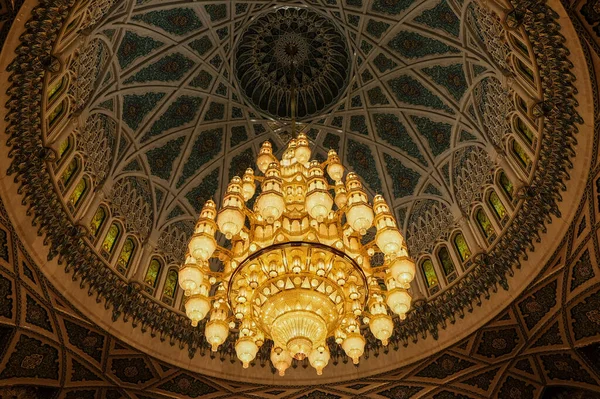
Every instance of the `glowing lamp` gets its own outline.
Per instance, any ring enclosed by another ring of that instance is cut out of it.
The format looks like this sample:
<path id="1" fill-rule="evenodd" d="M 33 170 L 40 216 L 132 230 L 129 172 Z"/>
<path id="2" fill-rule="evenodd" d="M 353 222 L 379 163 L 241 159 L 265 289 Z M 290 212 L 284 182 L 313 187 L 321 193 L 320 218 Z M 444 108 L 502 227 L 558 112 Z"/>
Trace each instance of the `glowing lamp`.
<path id="1" fill-rule="evenodd" d="M 342 343 L 342 347 L 349 358 L 350 357 L 352 359 L 354 364 L 358 364 L 360 358 L 364 352 L 364 347 L 366 342 L 364 338 L 361 334 L 356 332 L 351 332 L 353 333 L 348 334 Z"/>
<path id="2" fill-rule="evenodd" d="M 178 278 L 180 287 L 185 291 L 185 295 L 189 296 L 193 293 L 199 288 L 202 283 L 204 278 L 204 274 L 201 268 L 197 263 L 195 257 L 188 256 L 184 265 L 179 271 L 179 276 Z"/>
<path id="3" fill-rule="evenodd" d="M 391 317 L 385 314 L 379 314 L 375 315 L 370 319 L 369 324 L 370 329 L 374 336 L 381 341 L 384 346 L 388 346 L 388 341 L 392 334 L 394 326 L 393 321 Z"/>
<path id="4" fill-rule="evenodd" d="M 329 350 L 326 345 L 325 345 L 313 350 L 310 354 L 308 358 L 309 362 L 312 367 L 316 369 L 317 375 L 321 375 L 324 368 L 328 365 L 330 358 L 330 354 Z"/>
<path id="5" fill-rule="evenodd" d="M 414 262 L 410 258 L 406 257 L 397 257 L 392 263 L 389 268 L 390 275 L 403 287 L 407 289 L 409 284 L 413 281 L 416 272 L 416 268 Z"/>
<path id="6" fill-rule="evenodd" d="M 243 184 L 242 185 L 242 194 L 245 201 L 247 201 L 253 197 L 255 193 L 256 188 L 255 183 L 254 171 L 250 168 L 248 168 L 245 173 L 242 179 Z"/>
<path id="7" fill-rule="evenodd" d="M 310 149 L 308 140 L 305 134 L 301 133 L 298 136 L 296 149 L 295 150 L 295 156 L 297 161 L 301 163 L 307 163 L 310 159 L 311 155 L 311 151 Z"/>
<path id="8" fill-rule="evenodd" d="M 229 334 L 229 328 L 228 323 L 223 320 L 212 319 L 206 324 L 205 331 L 205 335 L 208 343 L 211 345 L 212 351 L 217 351 L 219 346 L 225 342 Z"/>
<path id="9" fill-rule="evenodd" d="M 402 247 L 403 242 L 403 238 L 397 228 L 393 227 L 389 227 L 377 231 L 376 236 L 376 244 L 385 255 L 392 256 L 397 255 L 400 251 Z"/>
<path id="10" fill-rule="evenodd" d="M 272 146 L 269 141 L 265 141 L 262 145 L 257 158 L 257 165 L 259 169 L 262 173 L 266 172 L 270 164 L 276 160 L 272 153 Z"/>
<path id="11" fill-rule="evenodd" d="M 330 177 L 335 181 L 339 181 L 343 178 L 344 172 L 344 168 L 335 150 L 329 150 L 328 157 L 328 161 L 327 171 Z"/>
<path id="12" fill-rule="evenodd" d="M 412 299 L 409 293 L 405 289 L 399 288 L 395 288 L 387 293 L 386 302 L 389 308 L 395 313 L 402 319 L 406 318 L 406 314 L 410 309 Z"/>
<path id="13" fill-rule="evenodd" d="M 237 357 L 241 360 L 244 368 L 248 368 L 251 361 L 253 361 L 255 358 L 259 348 L 251 337 L 247 336 L 239 339 L 236 343 L 235 348 Z"/>
<path id="14" fill-rule="evenodd" d="M 293 358 L 288 351 L 281 349 L 283 348 L 277 347 L 279 348 L 273 348 L 271 352 L 270 359 L 273 365 L 278 371 L 280 376 L 284 376 L 287 369 L 291 366 Z"/>
<path id="15" fill-rule="evenodd" d="M 186 314 L 188 318 L 190 318 L 192 326 L 196 327 L 200 321 L 204 319 L 210 310 L 211 308 L 211 304 L 208 298 L 201 294 L 194 294 L 188 298 L 185 304 Z"/>
<path id="16" fill-rule="evenodd" d="M 216 241 L 213 236 L 209 235 L 205 233 L 195 233 L 192 237 L 188 245 L 189 253 L 195 258 L 204 261 L 208 260 L 212 255 L 216 248 Z"/>

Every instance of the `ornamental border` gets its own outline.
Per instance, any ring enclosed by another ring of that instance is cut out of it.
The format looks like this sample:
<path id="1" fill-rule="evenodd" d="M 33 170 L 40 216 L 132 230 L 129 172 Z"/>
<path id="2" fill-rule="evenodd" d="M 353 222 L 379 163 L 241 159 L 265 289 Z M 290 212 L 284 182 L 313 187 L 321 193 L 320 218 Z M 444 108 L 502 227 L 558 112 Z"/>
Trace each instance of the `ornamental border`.
<path id="1" fill-rule="evenodd" d="M 111 308 L 113 322 L 121 317 L 162 340 L 168 339 L 171 345 L 178 343 L 182 349 L 187 345 L 190 359 L 198 352 L 203 357 L 209 348 L 203 337 L 202 328 L 192 328 L 188 319 L 144 296 L 135 284 L 127 284 L 113 271 L 105 267 L 101 259 L 85 242 L 86 228 L 80 225 L 73 225 L 56 192 L 44 189 L 53 185 L 47 169 L 54 156 L 53 151 L 43 146 L 41 136 L 41 109 L 44 75 L 57 61 L 51 56 L 53 46 L 75 0 L 40 0 L 40 4 L 32 10 L 33 18 L 28 21 L 15 57 L 7 69 L 10 73 L 6 116 L 9 152 L 12 162 L 7 172 L 20 185 L 18 191 L 34 226 L 38 227 L 38 235 L 45 235 L 44 244 L 48 246 L 48 260 L 56 258 L 83 288 L 87 286 L 89 295 L 96 295 L 97 302 L 103 302 L 107 310 Z M 545 232 L 552 215 L 560 217 L 558 206 L 572 167 L 570 158 L 574 156 L 575 135 L 582 120 L 576 111 L 574 76 L 570 71 L 573 66 L 568 60 L 568 51 L 557 20 L 559 16 L 542 0 L 511 1 L 514 7 L 506 19 L 511 26 L 524 26 L 536 57 L 544 57 L 539 69 L 544 100 L 535 107 L 545 119 L 538 162 L 530 184 L 519 191 L 518 196 L 523 201 L 512 222 L 488 253 L 479 254 L 474 260 L 475 265 L 454 285 L 432 300 L 414 303 L 416 311 L 409 313 L 406 321 L 397 324 L 390 342 L 395 350 L 429 334 L 437 340 L 440 327 L 445 328 L 447 322 L 454 323 L 457 315 L 462 318 L 465 310 L 472 311 L 474 302 L 478 306 L 500 287 L 508 291 L 507 276 L 513 275 L 513 267 L 520 268 L 519 258 L 527 259 L 527 251 L 534 251 L 533 241 L 541 242 L 540 232 Z M 234 336 L 230 335 L 218 354 L 221 360 L 234 356 Z M 369 333 L 366 352 L 388 352 L 388 348 L 382 348 Z M 270 345 L 263 345 L 256 360 L 262 364 L 268 363 Z M 332 353 L 334 365 L 345 354 Z"/>

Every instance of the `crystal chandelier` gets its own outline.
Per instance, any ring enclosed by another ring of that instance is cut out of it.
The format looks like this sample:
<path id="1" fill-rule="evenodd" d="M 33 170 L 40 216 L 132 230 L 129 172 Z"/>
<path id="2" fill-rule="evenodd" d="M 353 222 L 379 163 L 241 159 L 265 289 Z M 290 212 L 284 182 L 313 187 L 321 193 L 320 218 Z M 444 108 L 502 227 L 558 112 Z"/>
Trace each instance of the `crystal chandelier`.
<path id="1" fill-rule="evenodd" d="M 294 359 L 306 359 L 321 374 L 330 357 L 328 340 L 339 344 L 356 365 L 364 352 L 366 328 L 385 346 L 393 333 L 394 323 L 388 309 L 404 320 L 412 300 L 408 290 L 415 273 L 415 265 L 408 256 L 406 246 L 389 207 L 381 195 L 374 196 L 372 207 L 358 176 L 351 172 L 344 177 L 345 171 L 336 152 L 331 150 L 325 163 L 312 160 L 307 136 L 300 134 L 289 143 L 280 162 L 274 157 L 270 142 L 263 143 L 257 161 L 260 177 L 248 168 L 242 178 L 235 176 L 229 183 L 219 212 L 212 200 L 206 201 L 189 244 L 189 253 L 179 272 L 179 282 L 186 295 L 185 311 L 194 326 L 208 316 L 204 335 L 214 351 L 225 342 L 231 330 L 238 334 L 234 350 L 246 369 L 266 339 L 274 341 L 270 359 L 282 376 Z M 220 271 L 210 270 L 209 259 L 218 258 L 224 266 Z M 227 248 L 218 245 L 215 236 L 218 230 L 228 239 Z M 370 264 L 374 256 L 384 257 L 383 265 L 375 267 Z M 246 204 L 254 199 L 253 210 Z M 374 226 L 377 233 L 366 232 Z"/>

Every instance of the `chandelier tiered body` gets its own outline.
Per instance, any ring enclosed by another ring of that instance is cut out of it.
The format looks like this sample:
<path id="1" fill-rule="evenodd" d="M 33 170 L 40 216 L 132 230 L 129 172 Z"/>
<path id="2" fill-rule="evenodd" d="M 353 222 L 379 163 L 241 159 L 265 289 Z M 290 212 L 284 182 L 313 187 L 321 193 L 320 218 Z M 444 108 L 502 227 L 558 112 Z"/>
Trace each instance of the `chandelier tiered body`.
<path id="1" fill-rule="evenodd" d="M 189 244 L 189 253 L 179 272 L 179 282 L 186 295 L 186 312 L 194 326 L 207 317 L 205 336 L 214 351 L 225 342 L 231 330 L 238 335 L 235 350 L 245 369 L 253 361 L 261 345 L 268 339 L 273 341 L 270 360 L 282 376 L 294 359 L 306 359 L 321 374 L 330 357 L 328 340 L 340 345 L 356 365 L 364 352 L 366 328 L 385 345 L 393 333 L 394 323 L 388 308 L 403 320 L 410 308 L 411 299 L 408 290 L 415 273 L 415 265 L 408 256 L 403 238 L 383 197 L 375 195 L 372 207 L 356 173 L 348 173 L 344 181 L 345 172 L 335 151 L 331 150 L 324 164 L 312 159 L 307 137 L 300 133 L 297 139 L 291 141 L 280 162 L 276 159 L 269 142 L 264 142 L 257 160 L 260 177 L 249 168 L 242 178 L 234 177 L 229 184 L 219 211 L 213 201 L 208 201 L 203 208 Z M 209 262 L 214 256 L 224 265 L 219 272 L 210 269 Z M 218 245 L 215 236 L 218 229 L 228 240 L 227 248 Z M 371 267 L 373 256 L 384 257 L 383 265 Z M 366 232 L 374 226 L 377 233 L 369 240 Z M 247 206 L 248 201 L 254 201 L 253 210 Z"/>

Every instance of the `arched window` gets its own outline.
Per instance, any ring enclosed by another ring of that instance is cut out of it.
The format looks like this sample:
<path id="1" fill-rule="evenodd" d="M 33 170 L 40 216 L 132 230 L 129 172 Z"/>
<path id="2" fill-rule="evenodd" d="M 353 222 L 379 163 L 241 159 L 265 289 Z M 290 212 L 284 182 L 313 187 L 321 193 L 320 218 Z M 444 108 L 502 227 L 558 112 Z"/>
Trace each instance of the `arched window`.
<path id="1" fill-rule="evenodd" d="M 515 47 L 519 49 L 524 55 L 529 56 L 529 51 L 525 43 L 520 39 L 513 35 L 511 35 L 512 41 L 514 43 Z"/>
<path id="2" fill-rule="evenodd" d="M 162 262 L 154 257 L 151 261 L 144 278 L 144 283 L 151 287 L 155 289 L 162 267 Z"/>
<path id="3" fill-rule="evenodd" d="M 442 246 L 439 250 L 437 255 L 440 263 L 442 267 L 444 274 L 449 282 L 453 281 L 456 277 L 456 270 L 450 254 L 446 246 Z"/>
<path id="4" fill-rule="evenodd" d="M 49 114 L 48 119 L 48 123 L 50 127 L 54 126 L 58 121 L 63 114 L 65 110 L 65 101 L 61 101 L 56 107 L 55 106 Z"/>
<path id="5" fill-rule="evenodd" d="M 531 161 L 529 157 L 525 151 L 521 146 L 516 140 L 512 140 L 512 151 L 516 157 L 521 166 L 527 171 L 528 171 L 531 165 Z"/>
<path id="6" fill-rule="evenodd" d="M 60 145 L 58 149 L 58 157 L 56 162 L 59 163 L 63 160 L 66 154 L 68 153 L 72 146 L 72 139 L 70 135 L 69 137 L 64 140 Z"/>
<path id="7" fill-rule="evenodd" d="M 471 251 L 470 250 L 463 234 L 459 232 L 454 236 L 454 240 L 453 241 L 461 262 L 465 262 L 471 255 Z"/>
<path id="8" fill-rule="evenodd" d="M 86 193 L 88 189 L 88 182 L 84 176 L 75 187 L 69 199 L 68 205 L 70 210 L 73 211 L 77 209 Z"/>
<path id="9" fill-rule="evenodd" d="M 498 179 L 500 185 L 503 191 L 510 200 L 512 202 L 514 199 L 514 187 L 512 183 L 504 171 L 500 171 Z"/>
<path id="10" fill-rule="evenodd" d="M 495 238 L 495 231 L 493 226 L 491 222 L 483 209 L 479 208 L 476 212 L 475 217 L 478 224 L 482 233 L 488 242 L 492 242 Z"/>
<path id="11" fill-rule="evenodd" d="M 66 78 L 62 76 L 62 78 L 57 79 L 50 85 L 49 86 L 47 90 L 47 95 L 48 103 L 50 103 L 55 99 L 56 99 L 62 90 L 63 87 L 65 83 Z"/>
<path id="12" fill-rule="evenodd" d="M 534 133 L 529 127 L 520 117 L 516 117 L 516 121 L 515 126 L 517 131 L 525 141 L 531 145 L 534 141 L 535 139 L 535 135 Z"/>
<path id="13" fill-rule="evenodd" d="M 491 191 L 488 197 L 488 203 L 493 211 L 498 221 L 502 223 L 505 219 L 506 214 L 507 216 L 507 211 L 504 205 L 495 191 Z"/>
<path id="14" fill-rule="evenodd" d="M 135 242 L 130 236 L 125 241 L 120 253 L 119 257 L 117 261 L 117 269 L 121 274 L 125 275 L 130 265 L 134 255 L 136 247 Z"/>
<path id="15" fill-rule="evenodd" d="M 102 246 L 102 252 L 107 259 L 112 253 L 121 234 L 121 230 L 120 226 L 116 223 L 112 223 L 103 241 Z"/>
<path id="16" fill-rule="evenodd" d="M 436 293 L 439 289 L 439 282 L 433 263 L 430 259 L 426 259 L 421 262 L 421 267 L 425 280 L 428 289 L 431 294 Z"/>
<path id="17" fill-rule="evenodd" d="M 163 301 L 169 303 L 167 304 L 173 305 L 173 300 L 176 294 L 178 281 L 178 273 L 176 269 L 169 269 L 163 290 Z"/>
<path id="18" fill-rule="evenodd" d="M 60 181 L 62 185 L 64 191 L 70 184 L 77 173 L 79 168 L 79 161 L 77 157 L 74 157 L 69 163 L 64 170 L 61 176 Z"/>
<path id="19" fill-rule="evenodd" d="M 516 103 L 519 108 L 526 114 L 528 113 L 528 108 L 527 104 L 520 95 L 515 95 Z"/>
<path id="20" fill-rule="evenodd" d="M 522 72 L 522 76 L 526 79 L 533 85 L 535 81 L 535 77 L 533 72 L 531 68 L 526 65 L 517 57 L 515 57 L 515 62 L 517 67 L 520 72 Z"/>
<path id="21" fill-rule="evenodd" d="M 95 214 L 90 223 L 90 230 L 91 234 L 95 237 L 97 237 L 106 219 L 107 213 L 107 212 L 105 208 L 106 207 L 100 206 L 97 210 Z"/>

